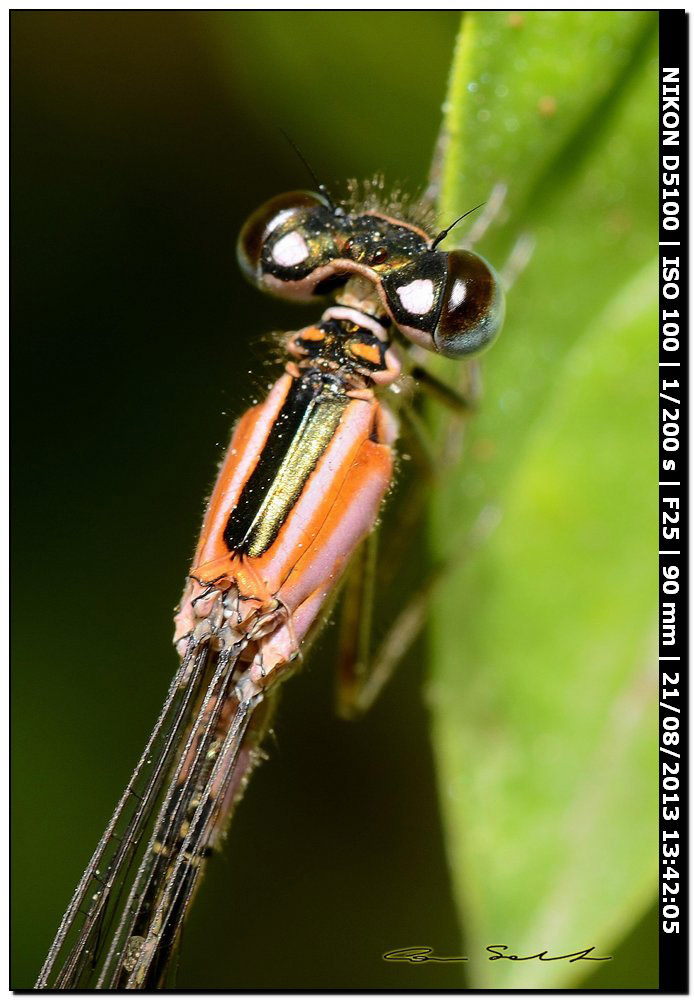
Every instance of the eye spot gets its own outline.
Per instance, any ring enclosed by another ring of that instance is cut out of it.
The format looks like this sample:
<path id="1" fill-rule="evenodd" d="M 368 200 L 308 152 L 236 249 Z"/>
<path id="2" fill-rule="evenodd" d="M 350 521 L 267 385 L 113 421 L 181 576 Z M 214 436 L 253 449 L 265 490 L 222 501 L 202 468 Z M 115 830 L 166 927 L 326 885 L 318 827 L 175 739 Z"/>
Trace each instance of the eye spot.
<path id="1" fill-rule="evenodd" d="M 383 263 L 388 259 L 389 255 L 388 249 L 385 247 L 377 247 L 371 256 L 370 263 L 373 266 L 379 265 Z"/>
<path id="2" fill-rule="evenodd" d="M 309 248 L 303 236 L 297 231 L 292 231 L 281 237 L 274 246 L 272 250 L 272 255 L 275 262 L 282 267 L 292 267 L 302 262 L 308 258 L 309 254 Z"/>
<path id="3" fill-rule="evenodd" d="M 410 283 L 397 289 L 396 291 L 404 309 L 415 315 L 424 315 L 430 311 L 434 302 L 434 285 L 431 279 L 416 279 Z"/>
<path id="4" fill-rule="evenodd" d="M 467 287 L 465 282 L 458 279 L 456 279 L 451 290 L 448 309 L 452 310 L 458 308 L 463 302 L 466 296 Z"/>

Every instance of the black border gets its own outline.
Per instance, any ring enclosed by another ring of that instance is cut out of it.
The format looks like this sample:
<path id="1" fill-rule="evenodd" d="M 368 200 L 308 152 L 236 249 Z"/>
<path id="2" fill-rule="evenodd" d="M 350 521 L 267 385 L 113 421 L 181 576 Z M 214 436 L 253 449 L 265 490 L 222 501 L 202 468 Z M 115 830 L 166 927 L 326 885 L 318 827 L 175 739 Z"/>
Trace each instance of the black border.
<path id="1" fill-rule="evenodd" d="M 659 240 L 660 277 L 659 300 L 660 335 L 659 340 L 659 634 L 659 904 L 659 991 L 685 994 L 688 990 L 688 774 L 688 559 L 688 455 L 688 262 L 688 15 L 683 11 L 660 11 L 659 176 L 660 207 Z M 679 410 L 678 450 L 666 449 L 663 428 L 675 408 Z M 663 311 L 679 311 L 679 343 L 675 350 L 672 337 L 667 343 L 663 329 Z M 664 182 L 666 156 L 679 156 L 677 196 L 663 194 L 674 187 Z M 666 764 L 679 770 L 679 800 L 674 808 L 672 790 L 661 787 Z M 672 131 L 673 109 L 664 102 L 667 97 L 679 99 L 679 140 L 665 143 L 666 130 Z M 679 503 L 679 540 L 664 537 L 663 528 L 672 526 L 664 514 L 672 514 L 674 501 Z M 678 229 L 664 227 L 668 218 L 661 207 L 666 199 L 672 206 L 679 201 Z M 665 572 L 678 573 L 679 590 L 675 594 L 664 591 Z M 679 844 L 678 858 L 670 860 L 662 856 L 663 845 Z M 671 609 L 663 616 L 663 603 L 674 604 L 675 634 L 670 635 Z M 676 725 L 679 743 L 664 743 L 663 736 Z M 665 882 L 661 877 L 670 865 L 678 871 L 678 879 Z M 675 923 L 667 918 L 678 907 L 677 931 L 666 933 L 664 928 Z M 673 261 L 678 259 L 678 280 L 668 283 L 674 272 Z M 679 94 L 675 90 L 673 69 L 679 69 Z M 670 681 L 677 674 L 677 687 Z M 672 895 L 676 883 L 679 891 Z"/>

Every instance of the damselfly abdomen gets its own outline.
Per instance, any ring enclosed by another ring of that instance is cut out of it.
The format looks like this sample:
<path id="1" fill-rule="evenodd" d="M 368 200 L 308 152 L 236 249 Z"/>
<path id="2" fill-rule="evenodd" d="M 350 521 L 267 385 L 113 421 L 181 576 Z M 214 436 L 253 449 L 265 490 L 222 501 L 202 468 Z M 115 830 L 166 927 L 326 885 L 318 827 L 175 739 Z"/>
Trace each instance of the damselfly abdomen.
<path id="1" fill-rule="evenodd" d="M 442 252 L 438 247 L 448 229 L 433 239 L 419 226 L 372 209 L 357 211 L 335 206 L 327 195 L 295 192 L 273 199 L 250 218 L 239 239 L 239 260 L 247 276 L 263 290 L 302 301 L 330 293 L 334 299 L 318 323 L 286 336 L 287 366 L 263 402 L 248 410 L 238 421 L 212 494 L 176 621 L 175 642 L 182 661 L 147 747 L 70 904 L 36 985 L 45 988 L 157 988 L 165 984 L 169 961 L 209 852 L 218 844 L 253 765 L 280 681 L 291 674 L 356 551 L 372 530 L 392 478 L 398 418 L 387 393 L 412 369 L 411 345 L 454 358 L 470 358 L 494 340 L 503 319 L 503 293 L 492 268 L 471 251 Z"/>

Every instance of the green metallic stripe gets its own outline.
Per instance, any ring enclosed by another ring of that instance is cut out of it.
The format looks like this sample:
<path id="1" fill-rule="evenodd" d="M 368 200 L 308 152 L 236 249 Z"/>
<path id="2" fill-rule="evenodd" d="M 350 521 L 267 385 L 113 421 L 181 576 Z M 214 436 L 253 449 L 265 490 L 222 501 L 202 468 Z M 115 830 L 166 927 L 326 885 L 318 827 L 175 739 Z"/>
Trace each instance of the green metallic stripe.
<path id="1" fill-rule="evenodd" d="M 253 523 L 247 545 L 248 556 L 259 557 L 271 545 L 298 499 L 308 479 L 333 437 L 348 402 L 347 398 L 328 391 L 315 398 L 309 405 Z"/>
<path id="2" fill-rule="evenodd" d="M 275 540 L 301 493 L 306 483 L 332 438 L 349 401 L 334 376 L 321 374 L 313 370 L 293 380 L 281 409 L 274 421 L 254 468 L 229 516 L 224 532 L 224 540 L 230 552 L 242 553 L 259 558 Z"/>
<path id="3" fill-rule="evenodd" d="M 307 481 L 334 435 L 347 404 L 347 398 L 328 391 L 311 402 L 268 491 L 252 526 L 247 550 L 250 557 L 259 557 L 271 545 L 298 499 Z"/>

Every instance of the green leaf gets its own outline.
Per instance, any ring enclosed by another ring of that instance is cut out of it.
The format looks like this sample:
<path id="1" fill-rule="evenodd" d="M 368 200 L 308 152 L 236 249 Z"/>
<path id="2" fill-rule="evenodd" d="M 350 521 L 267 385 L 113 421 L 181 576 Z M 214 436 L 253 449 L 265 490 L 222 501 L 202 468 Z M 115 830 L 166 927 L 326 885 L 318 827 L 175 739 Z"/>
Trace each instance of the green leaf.
<path id="1" fill-rule="evenodd" d="M 501 180 L 509 185 L 509 207 L 517 214 L 529 200 L 546 197 L 549 188 L 563 185 L 564 176 L 593 150 L 607 111 L 643 64 L 645 51 L 653 43 L 656 21 L 653 13 L 613 12 L 606 14 L 579 12 L 508 13 L 500 12 L 465 16 L 452 70 L 445 125 L 450 139 L 445 162 L 442 208 L 454 215 L 457 207 L 487 196 L 494 182 Z"/>
<path id="2" fill-rule="evenodd" d="M 656 887 L 657 792 L 655 535 L 657 520 L 657 277 L 657 36 L 652 15 L 629 12 L 467 14 L 454 65 L 446 121 L 450 137 L 443 166 L 442 217 L 454 218 L 501 181 L 508 186 L 507 212 L 481 249 L 498 266 L 520 233 L 531 232 L 537 244 L 531 261 L 509 296 L 506 329 L 484 362 L 485 392 L 481 411 L 466 431 L 465 454 L 434 499 L 431 542 L 435 556 L 449 555 L 483 521 L 490 536 L 453 572 L 437 601 L 431 633 L 432 671 L 429 689 L 448 848 L 473 986 L 561 988 L 598 968 L 594 963 L 488 962 L 485 945 L 504 942 L 515 954 L 563 953 L 595 945 L 597 954 L 607 954 L 641 916 Z"/>

